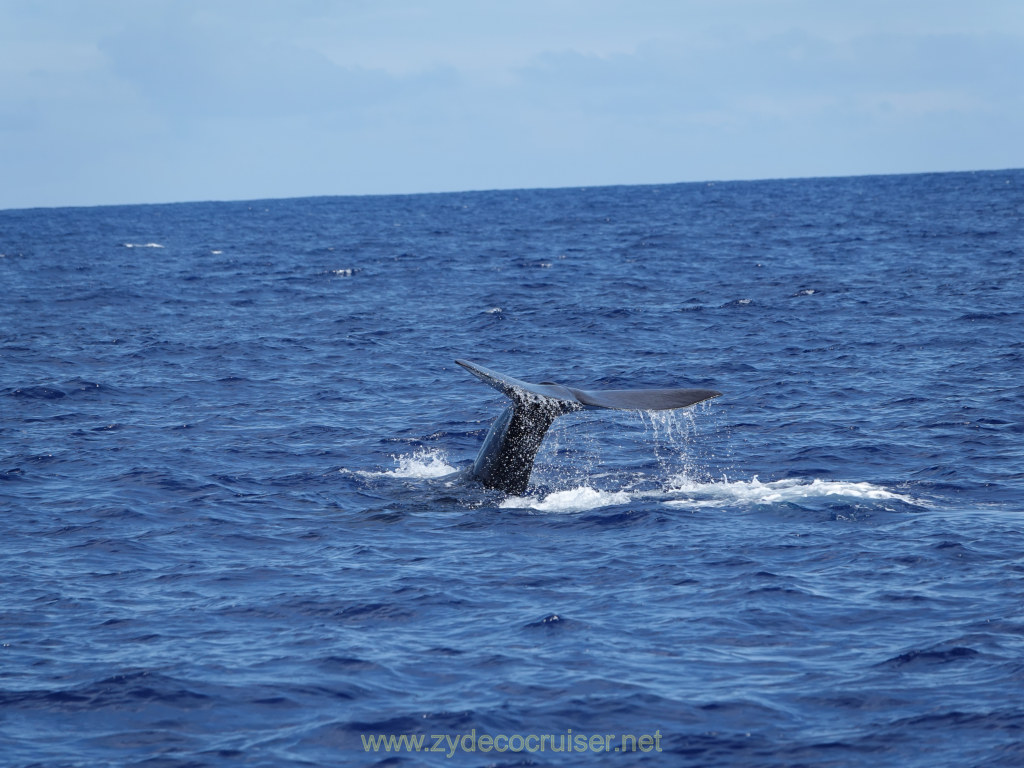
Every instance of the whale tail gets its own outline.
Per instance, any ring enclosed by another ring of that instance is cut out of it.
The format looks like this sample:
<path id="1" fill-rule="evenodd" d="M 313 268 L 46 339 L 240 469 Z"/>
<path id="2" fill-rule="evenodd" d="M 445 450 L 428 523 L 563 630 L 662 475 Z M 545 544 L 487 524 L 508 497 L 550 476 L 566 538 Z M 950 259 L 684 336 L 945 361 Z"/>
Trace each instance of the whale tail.
<path id="1" fill-rule="evenodd" d="M 547 382 L 537 384 L 520 380 L 464 360 L 454 361 L 507 396 L 512 401 L 492 425 L 470 471 L 483 485 L 520 496 L 526 490 L 536 455 L 547 431 L 556 417 L 562 414 L 585 409 L 664 410 L 683 408 L 722 395 L 714 390 L 694 389 L 583 390 Z"/>

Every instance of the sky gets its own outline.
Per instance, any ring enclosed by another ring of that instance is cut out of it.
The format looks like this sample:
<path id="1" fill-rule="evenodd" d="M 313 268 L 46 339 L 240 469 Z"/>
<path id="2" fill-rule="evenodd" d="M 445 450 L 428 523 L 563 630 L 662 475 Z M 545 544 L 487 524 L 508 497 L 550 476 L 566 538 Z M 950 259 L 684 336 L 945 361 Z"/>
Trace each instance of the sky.
<path id="1" fill-rule="evenodd" d="M 284 0 L 0 0 L 0 208 L 402 193 L 1020 168 L 1024 163 L 1024 4 L 1016 0 Z"/>

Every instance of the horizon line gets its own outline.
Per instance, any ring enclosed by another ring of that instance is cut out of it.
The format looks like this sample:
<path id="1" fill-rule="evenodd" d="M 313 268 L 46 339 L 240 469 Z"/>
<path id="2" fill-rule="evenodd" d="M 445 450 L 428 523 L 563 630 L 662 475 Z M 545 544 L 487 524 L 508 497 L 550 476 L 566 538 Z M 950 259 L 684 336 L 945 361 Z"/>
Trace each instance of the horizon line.
<path id="1" fill-rule="evenodd" d="M 22 207 L 0 208 L 0 213 L 33 211 L 187 205 L 218 203 L 230 204 L 321 199 L 330 198 L 374 198 L 480 194 L 496 192 L 525 192 L 571 190 L 594 190 L 627 187 L 662 187 L 692 185 L 739 184 L 781 181 L 804 181 L 838 179 L 879 178 L 902 176 L 946 175 L 1015 172 L 1024 170 L 1022 166 L 1017 167 L 950 170 L 822 175 L 771 176 L 747 178 L 728 178 L 663 182 L 618 183 L 522 187 L 518 186 L 405 192 L 333 193 L 303 195 L 287 195 L 282 197 L 218 198 L 142 202 L 33 205 Z"/>

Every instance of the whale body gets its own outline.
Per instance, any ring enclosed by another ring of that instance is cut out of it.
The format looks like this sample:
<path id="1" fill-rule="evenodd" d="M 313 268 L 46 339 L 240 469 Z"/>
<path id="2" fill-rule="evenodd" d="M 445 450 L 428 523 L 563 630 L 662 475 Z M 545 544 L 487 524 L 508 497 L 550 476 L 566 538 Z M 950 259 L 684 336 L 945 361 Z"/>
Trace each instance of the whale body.
<path id="1" fill-rule="evenodd" d="M 556 417 L 563 414 L 586 409 L 647 410 L 666 410 L 682 408 L 719 396 L 720 392 L 704 389 L 658 389 L 584 390 L 549 382 L 531 383 L 505 375 L 465 360 L 454 361 L 506 396 L 512 401 L 492 425 L 469 473 L 488 487 L 498 489 L 513 495 L 522 495 L 527 488 L 534 460 L 546 433 Z"/>

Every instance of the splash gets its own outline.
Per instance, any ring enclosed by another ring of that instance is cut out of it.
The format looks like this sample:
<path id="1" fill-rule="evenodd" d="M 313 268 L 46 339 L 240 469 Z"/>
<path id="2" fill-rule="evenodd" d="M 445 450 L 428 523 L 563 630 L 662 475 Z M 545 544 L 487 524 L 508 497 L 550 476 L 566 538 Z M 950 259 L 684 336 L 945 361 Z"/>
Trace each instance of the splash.
<path id="1" fill-rule="evenodd" d="M 712 446 L 722 443 L 714 414 L 705 403 L 684 410 L 599 412 L 584 411 L 564 416 L 556 420 L 538 455 L 533 474 L 536 485 L 559 489 L 598 485 L 608 489 L 604 478 L 613 478 L 611 489 L 631 491 L 664 487 L 665 479 L 679 475 L 706 480 L 712 479 L 706 468 L 709 459 L 715 458 Z"/>
<path id="2" fill-rule="evenodd" d="M 635 414 L 645 431 L 644 440 L 651 445 L 654 456 L 659 466 L 659 476 L 668 477 L 676 474 L 690 478 L 698 476 L 701 471 L 699 429 L 696 416 L 698 412 L 705 413 L 708 406 L 678 411 L 640 411 Z"/>
<path id="3" fill-rule="evenodd" d="M 457 472 L 457 468 L 448 464 L 446 453 L 435 449 L 423 449 L 410 454 L 392 456 L 398 465 L 394 470 L 377 472 L 361 471 L 356 473 L 368 477 L 384 477 L 413 478 L 424 479 L 442 477 Z"/>
<path id="4" fill-rule="evenodd" d="M 543 497 L 509 497 L 500 504 L 500 508 L 531 508 L 538 511 L 553 513 L 567 513 L 585 511 L 593 509 L 627 503 L 632 499 L 631 494 L 623 491 L 614 492 L 597 490 L 588 486 L 580 486 L 572 489 L 552 492 Z"/>

